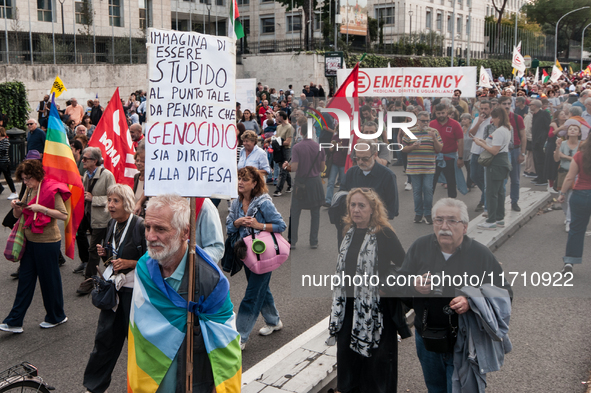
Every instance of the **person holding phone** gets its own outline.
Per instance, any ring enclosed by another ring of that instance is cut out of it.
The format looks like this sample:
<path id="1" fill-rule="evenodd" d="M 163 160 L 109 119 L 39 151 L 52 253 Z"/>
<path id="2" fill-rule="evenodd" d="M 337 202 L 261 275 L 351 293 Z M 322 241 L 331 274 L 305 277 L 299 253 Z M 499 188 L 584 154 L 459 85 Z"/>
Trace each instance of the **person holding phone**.
<path id="1" fill-rule="evenodd" d="M 484 211 L 485 196 L 484 167 L 478 163 L 478 158 L 484 149 L 477 144 L 473 144 L 471 149 L 470 172 L 470 177 L 472 180 L 482 192 L 480 200 L 475 210 L 477 212 Z M 480 101 L 480 109 L 479 116 L 475 118 L 469 131 L 469 135 L 473 138 L 478 138 L 482 139 L 484 135 L 484 131 L 487 126 L 491 124 L 491 120 L 490 116 L 491 110 L 491 104 L 489 100 Z"/>

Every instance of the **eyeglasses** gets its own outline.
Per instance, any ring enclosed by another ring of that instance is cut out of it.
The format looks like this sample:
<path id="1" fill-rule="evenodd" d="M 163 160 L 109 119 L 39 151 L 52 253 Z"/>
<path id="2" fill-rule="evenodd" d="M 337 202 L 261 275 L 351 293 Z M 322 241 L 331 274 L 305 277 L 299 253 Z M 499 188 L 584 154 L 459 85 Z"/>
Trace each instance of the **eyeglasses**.
<path id="1" fill-rule="evenodd" d="M 24 182 L 28 182 L 33 178 L 30 176 L 22 176 L 23 183 Z"/>
<path id="2" fill-rule="evenodd" d="M 359 161 L 364 162 L 370 162 L 372 158 L 372 156 L 368 157 L 359 157 L 355 158 Z"/>
<path id="3" fill-rule="evenodd" d="M 82 161 L 93 160 L 95 159 L 88 157 L 84 157 L 83 155 L 82 160 Z"/>
<path id="4" fill-rule="evenodd" d="M 448 226 L 455 226 L 464 222 L 460 220 L 450 219 L 446 219 L 437 217 L 433 219 L 433 221 L 434 225 L 441 226 L 445 223 L 444 222 L 448 224 Z"/>
<path id="5" fill-rule="evenodd" d="M 424 120 L 422 119 L 417 120 L 422 123 L 429 123 L 429 120 L 428 119 Z"/>
<path id="6" fill-rule="evenodd" d="M 27 123 L 28 126 L 35 125 L 35 123 Z"/>

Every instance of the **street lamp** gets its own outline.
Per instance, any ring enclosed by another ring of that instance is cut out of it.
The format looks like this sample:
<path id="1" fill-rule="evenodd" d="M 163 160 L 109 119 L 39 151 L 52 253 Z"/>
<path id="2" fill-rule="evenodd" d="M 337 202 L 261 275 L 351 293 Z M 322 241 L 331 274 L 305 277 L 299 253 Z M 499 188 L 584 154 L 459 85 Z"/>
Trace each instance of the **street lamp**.
<path id="1" fill-rule="evenodd" d="M 66 45 L 65 44 L 65 32 L 64 21 L 64 17 L 63 4 L 65 0 L 59 0 L 61 7 L 61 11 L 62 29 L 62 44 Z"/>
<path id="2" fill-rule="evenodd" d="M 206 4 L 208 12 L 208 28 L 207 30 L 209 35 L 211 35 L 211 17 L 210 13 L 211 7 L 211 0 L 207 0 Z"/>
<path id="3" fill-rule="evenodd" d="M 580 69 L 582 72 L 583 68 L 583 59 L 584 41 L 584 37 L 585 31 L 591 24 L 591 23 L 584 27 L 582 34 L 581 49 L 581 64 Z"/>
<path id="4" fill-rule="evenodd" d="M 558 32 L 558 28 L 560 20 L 564 18 L 566 16 L 572 13 L 580 10 L 585 9 L 591 8 L 591 7 L 587 6 L 586 6 L 571 11 L 563 15 L 558 21 L 556 25 L 555 32 L 555 64 L 557 60 L 557 50 Z"/>
<path id="5" fill-rule="evenodd" d="M 410 16 L 410 27 L 409 32 L 412 37 L 412 20 L 413 12 L 414 11 L 410 10 L 408 12 Z"/>

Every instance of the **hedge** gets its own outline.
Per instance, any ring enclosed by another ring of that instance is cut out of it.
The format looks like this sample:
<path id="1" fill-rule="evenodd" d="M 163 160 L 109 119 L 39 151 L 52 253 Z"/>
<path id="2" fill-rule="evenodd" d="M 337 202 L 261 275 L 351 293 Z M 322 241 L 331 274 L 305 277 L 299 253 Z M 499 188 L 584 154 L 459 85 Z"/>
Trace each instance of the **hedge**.
<path id="1" fill-rule="evenodd" d="M 26 129 L 25 124 L 28 119 L 30 108 L 28 102 L 26 89 L 24 83 L 17 81 L 0 83 L 0 112 L 6 114 L 8 117 L 8 125 L 5 129 L 17 128 Z"/>
<path id="2" fill-rule="evenodd" d="M 368 54 L 359 65 L 363 68 L 387 68 L 389 63 L 391 67 L 451 67 L 451 57 L 433 57 L 429 56 L 413 57 L 401 57 L 397 56 L 389 57 L 371 54 Z M 478 71 L 482 65 L 485 68 L 490 68 L 495 78 L 502 74 L 506 76 L 512 75 L 512 68 L 510 60 L 489 59 L 470 59 L 470 66 L 476 66 Z M 345 54 L 347 67 L 352 69 L 362 56 L 361 55 Z M 544 61 L 540 61 L 540 67 L 552 66 L 554 62 Z M 459 59 L 455 59 L 456 63 Z"/>

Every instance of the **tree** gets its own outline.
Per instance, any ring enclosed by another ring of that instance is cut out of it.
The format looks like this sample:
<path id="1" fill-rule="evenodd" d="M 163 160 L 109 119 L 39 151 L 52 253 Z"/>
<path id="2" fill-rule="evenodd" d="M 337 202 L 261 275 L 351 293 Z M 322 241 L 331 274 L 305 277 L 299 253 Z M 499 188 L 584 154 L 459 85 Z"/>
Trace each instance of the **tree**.
<path id="1" fill-rule="evenodd" d="M 557 22 L 563 16 L 570 11 L 579 8 L 590 5 L 589 0 L 566 0 L 562 1 L 550 0 L 535 0 L 524 7 L 529 20 L 539 23 L 542 27 L 544 33 L 554 35 Z M 569 48 L 569 40 L 580 41 L 583 28 L 591 22 L 591 7 L 568 15 L 561 20 L 558 29 L 558 55 L 562 52 L 567 59 L 570 55 Z"/>
<path id="2" fill-rule="evenodd" d="M 493 5 L 499 16 L 498 15 L 497 26 L 497 39 L 500 40 L 500 34 L 501 30 L 500 28 L 503 17 L 503 14 L 508 0 L 493 0 Z M 498 7 L 497 2 L 499 2 L 499 6 Z"/>
<path id="3" fill-rule="evenodd" d="M 277 2 L 286 7 L 286 11 L 289 12 L 296 9 L 302 8 L 304 16 L 303 26 L 305 34 L 304 35 L 304 42 L 306 50 L 312 49 L 310 39 L 313 39 L 311 31 L 312 24 L 308 22 L 313 19 L 311 19 L 314 11 L 319 4 L 318 0 L 276 0 Z"/>

